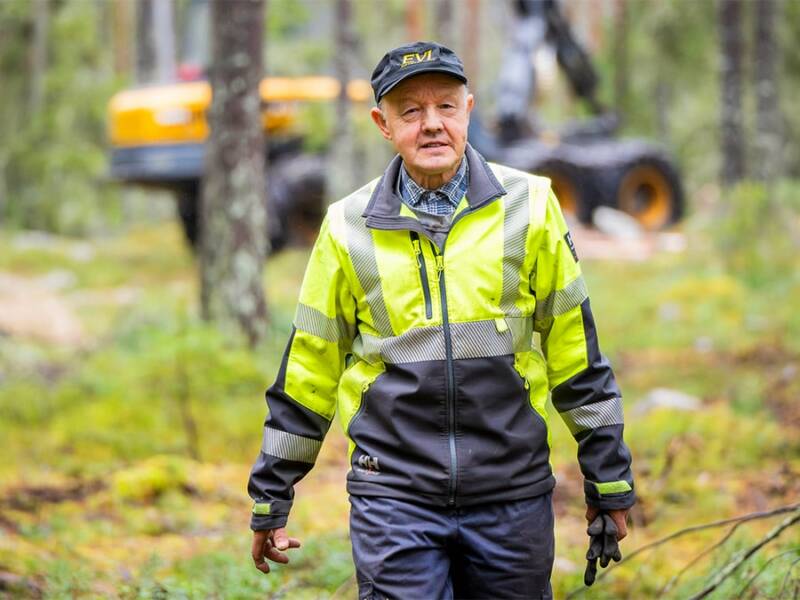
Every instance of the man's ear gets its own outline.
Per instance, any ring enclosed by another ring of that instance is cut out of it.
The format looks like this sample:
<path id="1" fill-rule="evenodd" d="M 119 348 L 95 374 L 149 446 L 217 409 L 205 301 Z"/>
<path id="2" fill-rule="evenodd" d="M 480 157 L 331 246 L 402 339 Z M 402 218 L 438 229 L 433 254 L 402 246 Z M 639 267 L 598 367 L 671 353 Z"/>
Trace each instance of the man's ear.
<path id="1" fill-rule="evenodd" d="M 474 106 L 474 98 L 473 94 L 469 93 L 466 98 L 466 106 L 467 114 L 468 116 L 471 112 Z"/>
<path id="2" fill-rule="evenodd" d="M 386 140 L 391 140 L 391 133 L 388 126 L 381 109 L 377 107 L 373 107 L 370 112 L 370 115 L 372 119 L 381 132 L 381 133 Z"/>

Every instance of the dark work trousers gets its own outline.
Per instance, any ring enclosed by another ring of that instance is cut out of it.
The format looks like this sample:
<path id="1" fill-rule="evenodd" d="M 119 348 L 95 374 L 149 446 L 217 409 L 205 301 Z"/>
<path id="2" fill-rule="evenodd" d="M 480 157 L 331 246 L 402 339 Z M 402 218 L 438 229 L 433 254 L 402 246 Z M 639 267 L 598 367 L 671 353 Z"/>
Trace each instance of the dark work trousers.
<path id="1" fill-rule="evenodd" d="M 387 599 L 393 600 L 508 599 L 552 599 L 550 577 L 554 559 L 554 519 L 551 492 L 538 497 L 463 508 L 438 508 L 390 498 L 351 496 L 350 533 L 360 600 Z"/>

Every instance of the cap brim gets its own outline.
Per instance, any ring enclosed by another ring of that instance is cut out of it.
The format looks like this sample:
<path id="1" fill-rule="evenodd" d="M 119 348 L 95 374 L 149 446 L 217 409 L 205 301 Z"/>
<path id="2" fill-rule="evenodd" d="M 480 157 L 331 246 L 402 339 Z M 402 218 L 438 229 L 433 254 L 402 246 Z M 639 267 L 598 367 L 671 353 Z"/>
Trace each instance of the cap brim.
<path id="1" fill-rule="evenodd" d="M 423 67 L 402 73 L 400 77 L 386 86 L 386 87 L 376 99 L 377 103 L 388 93 L 400 83 L 405 80 L 418 75 L 426 73 L 440 73 L 449 75 L 459 80 L 465 84 L 468 82 L 467 77 L 453 69 L 443 66 L 432 66 L 428 67 Z"/>

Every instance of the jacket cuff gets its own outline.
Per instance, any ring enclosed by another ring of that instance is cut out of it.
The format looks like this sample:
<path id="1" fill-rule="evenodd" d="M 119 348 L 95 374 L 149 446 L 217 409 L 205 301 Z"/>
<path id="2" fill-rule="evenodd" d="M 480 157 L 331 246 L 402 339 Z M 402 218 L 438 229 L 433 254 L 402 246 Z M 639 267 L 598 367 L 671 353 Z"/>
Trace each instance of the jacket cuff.
<path id="1" fill-rule="evenodd" d="M 272 501 L 274 502 L 261 501 L 254 504 L 252 512 L 250 527 L 252 531 L 274 529 L 284 527 L 287 522 L 292 503 L 288 501 Z"/>
<path id="2" fill-rule="evenodd" d="M 635 504 L 636 500 L 635 492 L 632 485 L 625 481 L 600 483 L 584 480 L 584 486 L 585 500 L 587 505 L 603 510 L 616 510 L 629 508 Z"/>

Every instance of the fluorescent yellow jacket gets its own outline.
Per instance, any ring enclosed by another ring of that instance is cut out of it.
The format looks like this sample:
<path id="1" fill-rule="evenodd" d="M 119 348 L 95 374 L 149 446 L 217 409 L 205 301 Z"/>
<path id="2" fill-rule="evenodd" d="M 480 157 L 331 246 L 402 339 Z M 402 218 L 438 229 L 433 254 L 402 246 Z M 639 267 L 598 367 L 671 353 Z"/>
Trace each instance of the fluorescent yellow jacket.
<path id="1" fill-rule="evenodd" d="M 587 503 L 604 509 L 629 507 L 634 501 L 630 454 L 623 440 L 622 400 L 609 364 L 601 354 L 581 268 L 549 180 L 487 162 L 467 145 L 470 181 L 441 248 L 429 240 L 422 224 L 394 192 L 401 158 L 393 159 L 383 176 L 329 207 L 308 264 L 290 338 L 275 383 L 266 391 L 268 410 L 262 447 L 247 488 L 255 503 L 251 528 L 266 529 L 285 525 L 291 505 L 294 485 L 311 469 L 336 410 L 349 440 L 348 492 L 355 495 L 395 497 L 442 506 L 460 506 L 536 496 L 551 490 L 555 482 L 549 462 L 549 439 L 545 403 L 548 396 L 576 438 Z"/>

